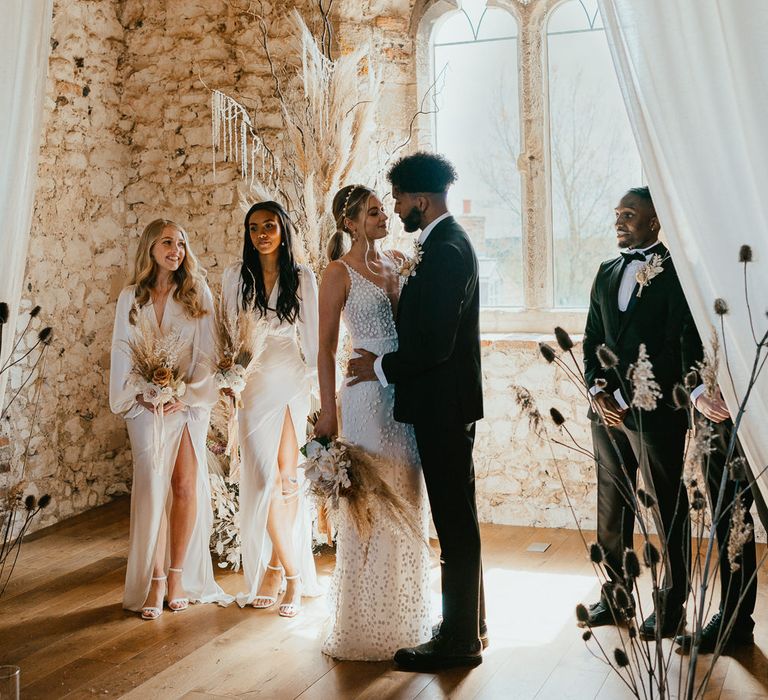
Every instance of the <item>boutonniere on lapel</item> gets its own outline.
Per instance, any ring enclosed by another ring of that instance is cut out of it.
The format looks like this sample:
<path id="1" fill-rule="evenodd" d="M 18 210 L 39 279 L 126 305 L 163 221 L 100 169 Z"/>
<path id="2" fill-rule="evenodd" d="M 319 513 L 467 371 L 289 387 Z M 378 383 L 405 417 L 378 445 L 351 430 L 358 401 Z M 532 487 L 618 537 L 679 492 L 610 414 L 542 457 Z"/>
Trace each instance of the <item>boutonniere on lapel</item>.
<path id="1" fill-rule="evenodd" d="M 653 279 L 664 271 L 663 264 L 670 256 L 668 254 L 663 257 L 659 254 L 653 254 L 648 261 L 643 264 L 636 273 L 636 280 L 639 287 L 636 297 L 640 297 L 644 288 L 650 285 Z"/>
<path id="2" fill-rule="evenodd" d="M 422 246 L 417 241 L 414 242 L 413 255 L 404 259 L 398 270 L 398 274 L 405 279 L 406 284 L 409 278 L 416 275 L 416 269 L 421 261 L 423 254 Z"/>

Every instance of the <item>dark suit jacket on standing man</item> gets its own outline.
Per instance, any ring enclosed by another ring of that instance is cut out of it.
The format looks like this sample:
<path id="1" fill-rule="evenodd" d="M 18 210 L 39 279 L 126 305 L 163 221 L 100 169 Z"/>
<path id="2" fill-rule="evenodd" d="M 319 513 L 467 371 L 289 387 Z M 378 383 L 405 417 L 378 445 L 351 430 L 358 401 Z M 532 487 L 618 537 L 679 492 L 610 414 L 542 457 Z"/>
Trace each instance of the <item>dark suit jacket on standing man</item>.
<path id="1" fill-rule="evenodd" d="M 675 408 L 672 396 L 674 384 L 683 382 L 687 371 L 704 353 L 669 252 L 661 242 L 645 250 L 647 262 L 654 253 L 661 257 L 663 269 L 641 290 L 636 284 L 626 311 L 619 311 L 618 294 L 626 263 L 622 256 L 602 263 L 593 284 L 583 344 L 585 374 L 590 388 L 599 378 L 606 382 L 605 391 L 612 395 L 619 388 L 626 403 L 632 406 L 633 384 L 627 377 L 629 366 L 637 361 L 640 345 L 644 344 L 662 395 L 653 411 L 634 408 L 627 413 L 621 426 L 608 429 L 594 411 L 590 411 L 593 441 L 598 467 L 598 541 L 605 549 L 610 578 L 614 581 L 621 580 L 621 565 L 624 548 L 632 546 L 634 512 L 630 504 L 639 466 L 647 490 L 656 496 L 654 515 L 659 532 L 664 532 L 668 541 L 664 589 L 667 611 L 675 615 L 679 614 L 687 594 L 689 551 L 687 494 L 681 486 L 685 438 L 689 412 Z M 604 343 L 618 358 L 617 369 L 603 369 L 595 352 Z"/>

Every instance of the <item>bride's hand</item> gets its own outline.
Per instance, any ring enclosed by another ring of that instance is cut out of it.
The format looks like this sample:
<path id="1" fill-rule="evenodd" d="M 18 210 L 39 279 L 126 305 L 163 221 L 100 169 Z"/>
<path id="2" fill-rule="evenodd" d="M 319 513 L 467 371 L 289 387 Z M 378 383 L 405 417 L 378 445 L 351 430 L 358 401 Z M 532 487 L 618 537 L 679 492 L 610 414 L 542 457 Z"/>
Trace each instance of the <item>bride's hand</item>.
<path id="1" fill-rule="evenodd" d="M 325 413 L 321 411 L 320 415 L 314 426 L 314 437 L 335 437 L 338 432 L 338 422 L 336 416 L 329 413 Z"/>

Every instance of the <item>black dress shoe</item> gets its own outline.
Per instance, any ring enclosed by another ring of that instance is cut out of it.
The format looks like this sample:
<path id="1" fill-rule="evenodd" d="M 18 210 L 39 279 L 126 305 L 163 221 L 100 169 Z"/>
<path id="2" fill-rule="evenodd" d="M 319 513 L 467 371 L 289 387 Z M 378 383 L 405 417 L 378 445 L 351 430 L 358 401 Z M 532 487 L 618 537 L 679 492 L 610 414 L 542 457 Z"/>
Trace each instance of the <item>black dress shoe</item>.
<path id="1" fill-rule="evenodd" d="M 660 631 L 660 638 L 666 638 L 674 637 L 684 630 L 685 624 L 685 619 L 682 609 L 671 613 L 664 614 Z M 657 626 L 657 618 L 655 610 L 645 620 L 639 628 L 638 632 L 640 637 L 645 640 L 653 640 L 656 638 Z"/>
<path id="2" fill-rule="evenodd" d="M 721 652 L 730 651 L 738 647 L 755 644 L 753 634 L 754 622 L 751 617 L 742 620 L 736 619 L 727 638 L 721 637 L 720 632 L 723 621 L 722 611 L 718 611 L 702 630 L 698 649 L 701 654 L 710 654 L 714 652 L 719 643 Z M 689 652 L 693 644 L 693 634 L 678 635 L 674 640 L 684 652 Z"/>
<path id="3" fill-rule="evenodd" d="M 625 621 L 625 615 L 620 611 L 613 608 L 605 601 L 603 599 L 591 605 L 588 610 L 589 618 L 587 622 L 581 623 L 581 626 L 588 627 L 598 627 L 610 625 L 617 625 Z"/>
<path id="4" fill-rule="evenodd" d="M 484 626 L 480 628 L 479 637 L 483 651 L 489 646 L 488 632 L 487 634 L 487 627 Z M 433 639 L 439 635 L 441 629 L 442 621 L 441 621 L 433 625 L 432 630 L 432 637 Z"/>
<path id="5" fill-rule="evenodd" d="M 454 667 L 474 667 L 482 663 L 482 647 L 479 639 L 469 643 L 463 642 L 438 634 L 434 639 L 415 647 L 399 649 L 394 656 L 394 661 L 401 670 L 431 672 Z"/>

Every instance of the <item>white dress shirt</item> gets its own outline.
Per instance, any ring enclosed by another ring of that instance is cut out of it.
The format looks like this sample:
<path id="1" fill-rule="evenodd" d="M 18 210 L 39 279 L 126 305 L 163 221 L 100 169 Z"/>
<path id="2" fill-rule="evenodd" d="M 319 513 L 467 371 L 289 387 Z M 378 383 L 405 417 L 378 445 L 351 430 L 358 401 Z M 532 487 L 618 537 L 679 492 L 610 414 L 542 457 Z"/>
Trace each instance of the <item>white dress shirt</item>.
<path id="1" fill-rule="evenodd" d="M 450 212 L 446 212 L 435 219 L 422 230 L 418 238 L 419 247 L 423 245 L 434 228 L 442 221 L 450 216 L 451 216 Z M 373 369 L 378 379 L 382 386 L 385 387 L 389 384 L 384 373 L 382 365 L 383 356 L 379 356 L 375 359 Z"/>

